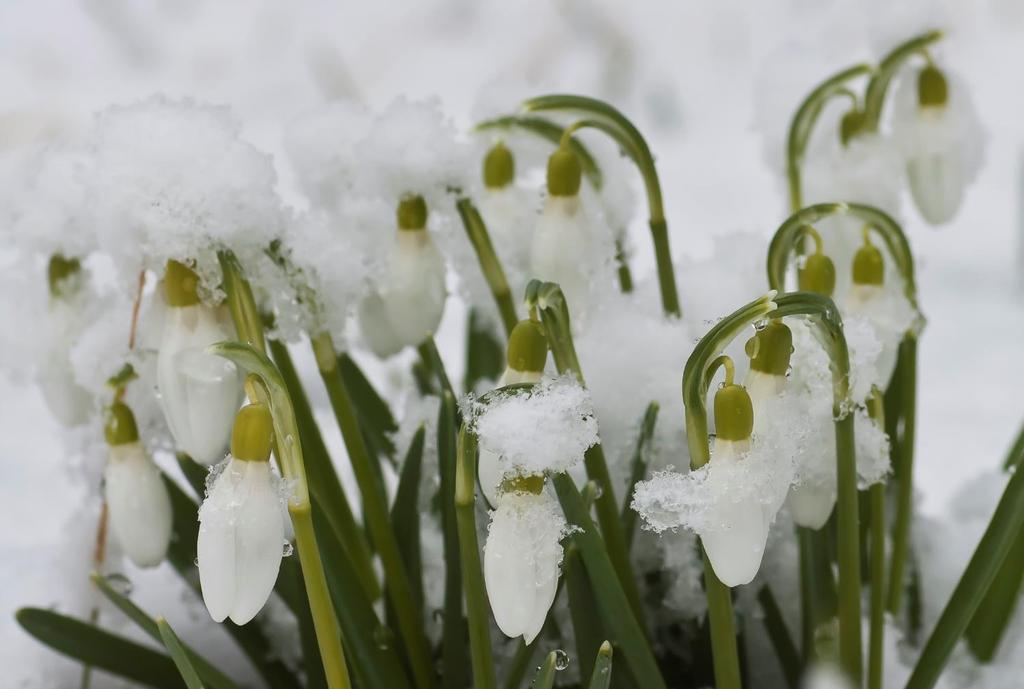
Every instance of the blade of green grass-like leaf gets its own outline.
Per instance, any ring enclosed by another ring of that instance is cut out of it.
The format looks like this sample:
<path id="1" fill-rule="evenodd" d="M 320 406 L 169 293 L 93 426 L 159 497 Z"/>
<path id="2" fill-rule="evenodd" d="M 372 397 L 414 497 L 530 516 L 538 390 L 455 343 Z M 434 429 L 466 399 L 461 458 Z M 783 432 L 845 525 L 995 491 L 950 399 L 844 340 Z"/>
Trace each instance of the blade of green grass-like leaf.
<path id="1" fill-rule="evenodd" d="M 425 435 L 425 428 L 422 424 L 413 436 L 404 460 L 397 490 L 391 511 L 391 519 L 402 557 L 412 582 L 414 596 L 421 607 L 423 603 L 423 590 L 420 533 L 419 491 Z"/>
<path id="2" fill-rule="evenodd" d="M 355 405 L 360 424 L 371 450 L 380 455 L 390 458 L 394 456 L 396 449 L 390 437 L 399 429 L 388 404 L 377 392 L 353 358 L 346 353 L 338 355 L 338 364 L 347 390 Z"/>
<path id="3" fill-rule="evenodd" d="M 631 508 L 632 498 L 637 484 L 645 478 L 647 467 L 647 449 L 652 438 L 659 409 L 659 405 L 655 402 L 651 402 L 646 409 L 641 425 L 631 462 L 631 474 L 621 509 L 623 528 L 627 548 L 631 547 L 637 523 L 637 513 Z"/>
<path id="4" fill-rule="evenodd" d="M 430 368 L 431 373 L 435 376 L 442 392 L 448 392 L 454 399 L 455 393 L 446 371 L 445 365 L 434 340 L 432 336 L 428 336 L 420 346 L 421 357 Z"/>
<path id="5" fill-rule="evenodd" d="M 533 684 L 533 689 L 552 689 L 554 682 L 555 674 L 557 670 L 557 665 L 558 651 L 551 651 L 546 657 L 543 663 L 539 668 Z"/>
<path id="6" fill-rule="evenodd" d="M 787 682 L 791 689 L 796 689 L 799 685 L 801 670 L 799 653 L 794 643 L 777 602 L 769 586 L 765 584 L 758 593 L 758 600 L 764 616 L 763 623 Z"/>
<path id="7" fill-rule="evenodd" d="M 587 576 L 579 549 L 574 537 L 570 537 L 564 558 L 563 576 L 568 597 L 570 616 L 575 634 L 576 656 L 581 668 L 588 667 L 594 662 L 603 639 L 603 626 L 594 593 Z"/>
<path id="8" fill-rule="evenodd" d="M 589 684 L 589 689 L 608 689 L 611 681 L 612 673 L 613 652 L 612 645 L 606 640 L 600 645 L 594 665 Z"/>
<path id="9" fill-rule="evenodd" d="M 587 512 L 583 500 L 571 478 L 565 474 L 557 474 L 552 480 L 569 524 L 582 529 L 573 536 L 579 547 L 606 629 L 613 633 L 613 640 L 622 648 L 626 661 L 637 684 L 645 689 L 665 689 L 665 683 L 644 632 L 633 613 L 632 608 L 613 567 L 598 530 Z"/>
<path id="10" fill-rule="evenodd" d="M 335 537 L 352 561 L 357 576 L 372 601 L 380 597 L 381 591 L 372 563 L 369 546 L 362 526 L 356 521 L 315 419 L 312 408 L 286 345 L 272 339 L 269 344 L 271 352 L 285 382 L 293 406 L 302 446 L 312 501 L 320 505 Z"/>
<path id="11" fill-rule="evenodd" d="M 350 561 L 338 540 L 324 537 L 318 539 L 323 565 L 333 604 L 345 644 L 346 655 L 362 689 L 410 689 L 411 685 L 405 670 L 406 666 L 398 655 L 394 643 L 386 643 L 394 634 L 381 623 L 365 591 L 356 578 Z M 312 512 L 314 527 L 319 534 L 327 534 L 330 528 L 322 509 L 314 503 Z"/>
<path id="12" fill-rule="evenodd" d="M 468 641 L 463 612 L 463 592 L 459 537 L 456 514 L 455 485 L 458 417 L 454 398 L 450 392 L 443 392 L 439 412 L 437 437 L 440 496 L 440 512 L 445 562 L 444 616 L 442 622 L 442 686 L 446 689 L 457 689 L 469 684 L 468 670 L 470 661 L 467 651 Z"/>
<path id="13" fill-rule="evenodd" d="M 173 662 L 168 656 L 82 621 L 52 611 L 35 608 L 22 608 L 16 612 L 16 619 L 25 631 L 50 648 L 93 667 L 157 689 L 183 689 L 186 685 L 179 675 Z"/>
<path id="14" fill-rule="evenodd" d="M 107 598 L 142 630 L 153 639 L 162 643 L 162 639 L 157 622 L 131 600 L 117 591 L 111 586 L 106 578 L 101 575 L 94 573 L 91 577 L 92 581 Z M 186 646 L 186 650 L 192 663 L 211 689 L 238 689 L 237 685 L 211 663 L 190 648 Z"/>
<path id="15" fill-rule="evenodd" d="M 189 689 L 205 689 L 202 681 L 192 664 L 184 647 L 175 632 L 163 617 L 158 617 L 157 623 L 162 641 L 184 681 Z"/>
<path id="16" fill-rule="evenodd" d="M 993 515 L 963 574 L 926 643 L 906 685 L 907 689 L 929 689 L 935 685 L 953 649 L 980 605 L 982 600 L 1024 526 L 1024 471 L 1014 471 L 1011 476 Z"/>

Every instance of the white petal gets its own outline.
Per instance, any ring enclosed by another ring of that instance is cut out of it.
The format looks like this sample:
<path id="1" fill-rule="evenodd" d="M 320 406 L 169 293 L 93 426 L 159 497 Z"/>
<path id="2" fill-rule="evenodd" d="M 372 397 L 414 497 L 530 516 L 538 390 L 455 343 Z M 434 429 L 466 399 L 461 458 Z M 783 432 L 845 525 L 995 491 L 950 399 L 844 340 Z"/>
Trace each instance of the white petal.
<path id="1" fill-rule="evenodd" d="M 836 500 L 836 489 L 834 485 L 828 485 L 807 483 L 791 486 L 787 501 L 787 505 L 793 520 L 797 525 L 817 530 L 823 527 L 828 520 L 833 510 Z"/>
<path id="2" fill-rule="evenodd" d="M 391 325 L 383 299 L 378 294 L 374 293 L 369 295 L 359 304 L 358 317 L 361 332 L 366 343 L 373 352 L 380 358 L 387 358 L 396 354 L 404 348 L 404 343 Z"/>
<path id="3" fill-rule="evenodd" d="M 765 518 L 764 511 L 760 504 L 754 503 L 730 504 L 728 511 L 722 510 L 720 517 L 721 523 L 719 528 L 700 534 L 704 549 L 717 576 L 726 585 L 732 587 L 746 584 L 753 580 L 758 571 L 765 549 L 770 521 Z"/>
<path id="4" fill-rule="evenodd" d="M 447 295 L 445 283 L 446 274 L 444 261 L 426 230 L 399 230 L 389 269 L 388 282 L 383 287 L 381 295 L 385 305 L 387 317 L 397 337 L 407 346 L 416 346 L 429 334 L 436 333 L 443 315 Z"/>
<path id="5" fill-rule="evenodd" d="M 170 541 L 172 522 L 172 513 L 169 495 L 157 467 L 138 442 L 112 447 L 105 472 L 105 489 L 112 531 L 127 555 L 138 567 L 150 567 L 158 565 L 164 558 Z"/>
<path id="6" fill-rule="evenodd" d="M 284 541 L 284 523 L 280 500 L 269 462 L 244 462 L 244 475 L 235 495 L 241 502 L 236 512 L 235 531 L 236 577 L 235 598 L 230 614 L 231 620 L 240 626 L 252 619 L 263 607 L 272 591 L 278 575 Z"/>
<path id="7" fill-rule="evenodd" d="M 588 258 L 591 253 L 586 216 L 580 204 L 579 197 L 553 197 L 548 197 L 535 229 L 531 246 L 531 269 L 533 278 L 558 283 L 567 299 L 574 314 L 583 309 L 589 290 Z"/>
<path id="8" fill-rule="evenodd" d="M 477 475 L 481 490 L 488 504 L 493 507 L 498 505 L 498 491 L 503 478 L 504 471 L 498 454 L 484 447 L 480 447 L 478 458 Z"/>
<path id="9" fill-rule="evenodd" d="M 562 555 L 562 548 L 559 542 L 565 527 L 565 521 L 554 499 L 547 495 L 506 494 L 501 496 L 498 509 L 493 512 L 484 553 L 484 568 L 485 582 L 495 621 L 503 633 L 510 637 L 521 636 L 528 644 L 540 632 L 554 598 Z"/>
<path id="10" fill-rule="evenodd" d="M 235 528 L 237 503 L 236 486 L 240 482 L 244 466 L 239 467 L 240 462 L 231 460 L 214 482 L 199 510 L 200 526 L 197 545 L 198 564 L 202 594 L 207 608 L 214 621 L 221 622 L 230 614 L 235 601 L 236 576 Z"/>
<path id="11" fill-rule="evenodd" d="M 55 341 L 49 348 L 43 360 L 39 363 L 37 379 L 45 402 L 53 415 L 62 425 L 69 427 L 81 425 L 89 419 L 93 406 L 93 401 L 89 392 L 76 383 L 68 354 L 68 349 Z"/>
<path id="12" fill-rule="evenodd" d="M 766 430 L 772 419 L 771 407 L 785 388 L 786 382 L 785 376 L 774 375 L 765 372 L 749 369 L 744 381 L 743 385 L 750 396 L 754 412 L 754 434 L 758 435 Z"/>
<path id="13" fill-rule="evenodd" d="M 912 196 L 923 217 L 932 225 L 944 224 L 954 217 L 962 201 L 965 185 L 963 170 L 959 153 L 959 145 L 954 132 L 950 131 L 953 124 L 947 113 L 947 108 L 922 108 L 919 113 L 914 146 L 907 160 L 907 168 Z"/>
<path id="14" fill-rule="evenodd" d="M 204 351 L 212 343 L 234 339 L 231 330 L 214 309 L 199 304 L 192 306 L 168 309 L 157 364 L 157 381 L 165 416 L 178 448 L 192 456 L 198 463 L 211 464 L 224 457 L 231 430 L 231 422 L 241 400 L 241 388 L 238 374 L 234 364 Z"/>

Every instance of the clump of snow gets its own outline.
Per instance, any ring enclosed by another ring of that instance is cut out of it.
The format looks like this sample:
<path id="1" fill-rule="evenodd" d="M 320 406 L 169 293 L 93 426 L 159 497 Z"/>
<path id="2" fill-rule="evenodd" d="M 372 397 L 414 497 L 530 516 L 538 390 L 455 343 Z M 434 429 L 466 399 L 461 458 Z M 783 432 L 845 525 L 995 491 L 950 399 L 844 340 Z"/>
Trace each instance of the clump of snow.
<path id="1" fill-rule="evenodd" d="M 717 461 L 713 452 L 710 461 L 699 469 L 684 473 L 669 470 L 657 472 L 648 480 L 638 483 L 631 506 L 644 518 L 647 527 L 657 532 L 683 527 L 700 535 L 730 530 L 736 506 L 759 504 L 764 508 L 770 522 L 785 497 L 793 475 L 792 458 L 769 444 L 752 443 L 750 450 L 734 461 Z"/>
<path id="2" fill-rule="evenodd" d="M 88 198 L 90 215 L 101 248 L 113 258 L 127 284 L 143 266 L 162 273 L 166 260 L 194 261 L 206 297 L 215 297 L 221 273 L 215 252 L 222 248 L 232 248 L 246 267 L 252 266 L 285 226 L 285 216 L 275 191 L 276 175 L 272 159 L 241 138 L 241 126 L 228 109 L 157 96 L 128 105 L 111 107 L 96 116 L 89 143 L 90 159 Z"/>
<path id="3" fill-rule="evenodd" d="M 485 405 L 474 402 L 472 409 L 472 421 L 481 449 L 495 453 L 506 468 L 502 473 L 508 474 L 510 470 L 523 475 L 535 475 L 547 472 L 565 472 L 582 461 L 586 450 L 599 442 L 597 422 L 590 394 L 570 375 L 546 379 L 528 391 L 498 395 Z"/>
<path id="4" fill-rule="evenodd" d="M 903 188 L 903 174 L 902 161 L 892 140 L 886 136 L 873 133 L 854 136 L 846 145 L 842 144 L 837 130 L 832 141 L 824 145 L 804 162 L 803 177 L 805 187 L 804 198 L 806 204 L 841 201 L 862 203 L 879 208 L 891 214 L 897 213 L 900 205 L 900 193 Z"/>

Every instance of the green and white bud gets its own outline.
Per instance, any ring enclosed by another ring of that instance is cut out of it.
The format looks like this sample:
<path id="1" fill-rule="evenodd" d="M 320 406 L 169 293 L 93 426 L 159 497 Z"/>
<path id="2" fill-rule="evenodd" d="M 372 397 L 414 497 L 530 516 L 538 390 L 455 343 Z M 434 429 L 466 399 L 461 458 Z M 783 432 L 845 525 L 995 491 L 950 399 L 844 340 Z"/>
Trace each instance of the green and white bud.
<path id="1" fill-rule="evenodd" d="M 754 431 L 759 434 L 770 416 L 766 413 L 785 388 L 793 347 L 793 336 L 789 327 L 779 319 L 770 322 L 747 343 L 747 353 L 750 358 L 750 365 L 743 384 L 751 399 L 755 411 L 754 420 Z"/>
<path id="2" fill-rule="evenodd" d="M 530 269 L 534 278 L 559 284 L 568 301 L 571 309 L 579 309 L 588 295 L 590 278 L 587 257 L 591 254 L 590 228 L 579 194 L 581 175 L 581 168 L 577 155 L 567 147 L 561 147 L 549 158 L 547 177 L 548 196 L 535 230 L 531 247 Z"/>
<path id="3" fill-rule="evenodd" d="M 231 452 L 226 465 L 213 482 L 199 511 L 200 528 L 197 545 L 198 563 L 203 599 L 212 618 L 219 623 L 228 617 L 238 625 L 246 624 L 263 608 L 273 589 L 279 571 L 285 540 L 285 530 L 280 483 L 271 468 L 269 459 L 273 434 L 272 418 L 267 406 L 251 403 L 238 412 L 232 432 Z"/>
<path id="4" fill-rule="evenodd" d="M 36 363 L 38 383 L 45 402 L 55 419 L 62 425 L 68 427 L 80 426 L 91 419 L 95 406 L 92 394 L 76 382 L 70 354 L 88 317 L 84 315 L 88 300 L 96 297 L 87 287 L 87 279 L 79 260 L 54 254 L 48 263 L 47 276 L 50 297 L 46 317 L 47 340 Z"/>
<path id="5" fill-rule="evenodd" d="M 184 264 L 173 260 L 168 262 L 163 283 L 165 297 L 168 304 L 157 361 L 157 382 L 162 408 L 178 449 L 202 464 L 210 465 L 224 457 L 233 420 L 242 398 L 242 388 L 238 370 L 232 362 L 206 351 L 211 344 L 236 339 L 226 308 L 203 305 L 198 294 L 198 276 Z"/>
<path id="6" fill-rule="evenodd" d="M 119 544 L 134 564 L 140 567 L 153 567 L 163 561 L 170 542 L 172 527 L 172 510 L 169 493 L 159 470 L 139 440 L 135 418 L 128 406 L 121 402 L 115 402 L 107 412 L 105 435 L 109 448 L 108 460 L 104 472 L 104 491 L 107 504 L 111 529 Z"/>
<path id="7" fill-rule="evenodd" d="M 548 353 L 548 344 L 544 330 L 539 322 L 528 319 L 519 322 L 513 329 L 509 337 L 506 356 L 507 366 L 499 382 L 498 387 L 520 383 L 538 383 L 542 377 Z"/>
<path id="8" fill-rule="evenodd" d="M 361 302 L 358 313 L 361 327 L 367 343 L 376 354 L 383 358 L 392 356 L 407 346 L 415 346 L 437 330 L 443 314 L 447 296 L 445 262 L 427 231 L 428 212 L 424 199 L 417 195 L 408 195 L 400 201 L 397 211 L 398 230 L 379 289 Z"/>

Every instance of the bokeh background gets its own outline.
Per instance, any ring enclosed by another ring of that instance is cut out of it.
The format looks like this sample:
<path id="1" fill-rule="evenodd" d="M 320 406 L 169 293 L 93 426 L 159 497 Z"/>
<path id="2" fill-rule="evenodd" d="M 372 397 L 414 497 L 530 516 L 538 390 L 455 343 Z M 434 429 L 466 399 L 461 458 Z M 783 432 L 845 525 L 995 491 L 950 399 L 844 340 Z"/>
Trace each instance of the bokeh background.
<path id="1" fill-rule="evenodd" d="M 768 238 L 786 214 L 782 144 L 787 119 L 813 84 L 845 65 L 872 59 L 921 29 L 944 28 L 950 33 L 936 54 L 967 81 L 986 132 L 985 165 L 955 222 L 938 230 L 923 225 L 905 198 L 903 218 L 918 260 L 920 301 L 929 322 L 920 348 L 917 462 L 921 510 L 934 515 L 949 513 L 956 490 L 976 475 L 998 465 L 1024 417 L 1024 94 L 1017 75 L 1024 60 L 1024 3 L 1008 0 L 943 3 L 814 0 L 698 2 L 583 0 L 496 2 L 473 0 L 354 2 L 239 0 L 4 0 L 0 5 L 0 156 L 32 140 L 85 128 L 94 111 L 157 93 L 228 105 L 242 118 L 247 139 L 277 156 L 281 193 L 300 205 L 282 149 L 282 131 L 296 116 L 327 101 L 354 100 L 381 107 L 399 94 L 417 98 L 436 95 L 457 123 L 467 126 L 499 104 L 510 110 L 525 96 L 556 91 L 585 93 L 611 101 L 636 121 L 658 158 L 676 258 L 699 259 L 740 230 Z M 59 432 L 29 380 L 0 375 L 0 661 L 7 687 L 68 686 L 77 669 L 30 640 L 12 621 L 16 606 L 56 604 L 85 583 L 68 579 L 87 571 L 94 509 L 82 506 L 84 492 L 63 471 Z M 641 218 L 633 226 L 636 273 L 653 268 Z M 196 609 L 183 603 L 167 615 L 186 634 Z M 447 318 L 441 338 L 458 350 L 462 331 Z M 138 576 L 154 584 L 173 574 L 149 572 Z M 13 258 L 0 246 L 0 271 Z M 207 643 L 221 642 L 207 624 Z M 19 294 L 2 294 L 0 301 L 13 303 Z"/>

